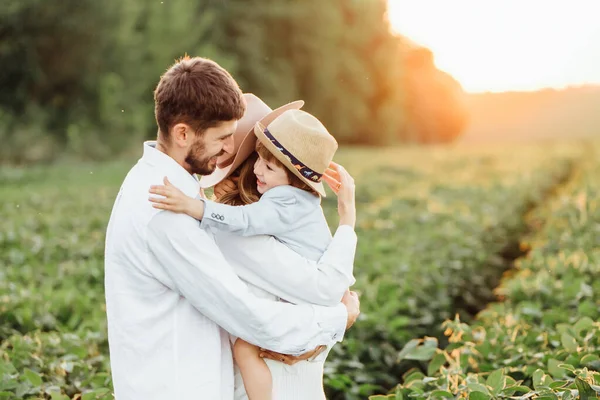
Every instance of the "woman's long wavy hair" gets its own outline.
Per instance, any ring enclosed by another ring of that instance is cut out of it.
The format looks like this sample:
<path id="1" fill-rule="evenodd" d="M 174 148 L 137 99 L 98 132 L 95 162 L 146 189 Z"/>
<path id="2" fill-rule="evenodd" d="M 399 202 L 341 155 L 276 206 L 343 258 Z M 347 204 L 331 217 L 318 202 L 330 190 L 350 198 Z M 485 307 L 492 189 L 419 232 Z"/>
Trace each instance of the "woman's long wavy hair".
<path id="1" fill-rule="evenodd" d="M 229 177 L 238 177 L 236 189 L 224 195 L 220 198 L 216 200 L 219 203 L 237 206 L 250 204 L 258 201 L 262 195 L 257 191 L 256 176 L 253 171 L 258 156 L 254 151 Z"/>

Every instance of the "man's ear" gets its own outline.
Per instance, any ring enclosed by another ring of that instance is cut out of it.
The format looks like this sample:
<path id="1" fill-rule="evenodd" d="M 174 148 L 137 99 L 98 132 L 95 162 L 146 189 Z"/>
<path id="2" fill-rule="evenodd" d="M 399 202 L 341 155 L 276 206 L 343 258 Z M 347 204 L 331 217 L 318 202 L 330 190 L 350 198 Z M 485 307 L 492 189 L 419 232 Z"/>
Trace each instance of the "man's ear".
<path id="1" fill-rule="evenodd" d="M 188 141 L 192 135 L 192 131 L 189 125 L 183 123 L 179 123 L 174 125 L 171 131 L 170 135 L 172 139 L 173 143 L 180 147 L 187 147 Z"/>

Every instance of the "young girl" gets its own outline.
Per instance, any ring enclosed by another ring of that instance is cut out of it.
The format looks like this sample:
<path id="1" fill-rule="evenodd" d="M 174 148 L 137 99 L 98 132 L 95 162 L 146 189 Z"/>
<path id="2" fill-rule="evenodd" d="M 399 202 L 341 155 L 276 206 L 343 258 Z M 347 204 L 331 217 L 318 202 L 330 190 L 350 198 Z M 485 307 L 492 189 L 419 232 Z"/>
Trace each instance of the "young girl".
<path id="1" fill-rule="evenodd" d="M 227 199 L 221 198 L 221 203 L 187 197 L 166 180 L 164 186 L 153 186 L 149 192 L 164 196 L 164 198 L 150 198 L 156 208 L 185 213 L 201 221 L 200 227 L 209 227 L 239 235 L 272 235 L 306 258 L 319 260 L 331 240 L 331 234 L 320 205 L 320 196 L 325 196 L 322 179 L 338 182 L 330 177 L 349 179 L 341 166 L 332 163 L 334 170 L 328 169 L 337 147 L 337 142 L 314 116 L 299 110 L 288 110 L 271 122 L 266 128 L 258 123 L 255 127 L 257 157 L 253 169 L 255 177 L 254 186 L 244 201 L 230 201 L 234 204 L 254 203 L 242 206 L 231 206 L 223 203 Z M 272 399 L 272 380 L 271 373 L 264 360 L 259 356 L 260 349 L 238 338 L 233 349 L 235 359 L 241 371 L 245 388 L 250 400 Z M 237 186 L 249 185 L 248 179 L 244 178 Z"/>

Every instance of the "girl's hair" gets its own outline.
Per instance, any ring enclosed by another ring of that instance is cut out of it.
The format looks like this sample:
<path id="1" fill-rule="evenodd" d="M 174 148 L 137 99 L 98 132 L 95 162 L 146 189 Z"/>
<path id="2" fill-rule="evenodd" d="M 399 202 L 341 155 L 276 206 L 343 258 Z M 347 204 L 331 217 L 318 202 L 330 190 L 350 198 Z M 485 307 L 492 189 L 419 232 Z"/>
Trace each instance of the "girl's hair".
<path id="1" fill-rule="evenodd" d="M 216 200 L 219 203 L 238 206 L 239 205 L 247 205 L 258 201 L 262 195 L 257 191 L 256 176 L 253 171 L 255 162 L 258 158 L 257 154 L 254 151 L 229 177 L 238 177 L 236 189 L 224 195 L 220 198 Z"/>
<path id="2" fill-rule="evenodd" d="M 286 167 L 261 143 L 257 141 L 256 151 L 251 154 L 229 177 L 238 178 L 237 182 L 236 189 L 224 195 L 215 201 L 219 203 L 238 206 L 250 204 L 258 201 L 262 195 L 257 191 L 256 176 L 253 171 L 255 162 L 258 158 L 258 155 L 267 161 L 281 167 L 285 170 L 291 186 L 307 191 L 317 196 L 317 192 L 295 175 Z"/>
<path id="3" fill-rule="evenodd" d="M 258 140 L 256 146 L 256 151 L 260 157 L 268 162 L 276 165 L 284 169 L 288 178 L 290 185 L 299 189 L 307 191 L 314 195 L 319 196 L 319 195 L 313 188 L 303 181 L 291 171 L 281 162 Z"/>

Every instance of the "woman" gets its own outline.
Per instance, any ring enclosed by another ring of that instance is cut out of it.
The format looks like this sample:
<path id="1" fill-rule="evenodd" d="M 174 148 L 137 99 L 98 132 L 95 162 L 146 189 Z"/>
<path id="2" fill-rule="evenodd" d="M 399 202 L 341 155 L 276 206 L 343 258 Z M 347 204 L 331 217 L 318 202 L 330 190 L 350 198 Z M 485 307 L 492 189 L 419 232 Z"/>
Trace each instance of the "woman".
<path id="1" fill-rule="evenodd" d="M 311 303 L 323 305 L 337 304 L 348 287 L 353 284 L 352 267 L 356 244 L 356 237 L 353 231 L 356 216 L 354 198 L 354 187 L 353 180 L 341 166 L 326 174 L 325 180 L 338 196 L 338 208 L 340 215 L 340 227 L 336 233 L 337 241 L 344 244 L 343 266 L 336 269 L 320 269 L 317 259 L 308 269 L 289 274 L 273 275 L 260 269 L 260 260 L 250 263 L 245 258 L 244 248 L 251 247 L 256 237 L 241 237 L 213 230 L 216 241 L 225 256 L 241 278 L 247 282 L 253 292 L 259 296 L 297 303 Z M 220 167 L 212 174 L 202 178 L 201 184 L 203 188 L 214 186 L 215 199 L 219 202 L 232 205 L 245 205 L 258 201 L 260 197 L 253 169 L 257 156 L 254 150 L 255 139 L 251 128 L 259 121 L 266 126 L 285 110 L 302 107 L 302 102 L 291 103 L 272 112 L 260 99 L 252 95 L 245 95 L 247 103 L 247 112 L 239 123 L 234 139 L 236 150 L 234 156 L 228 156 L 228 160 L 220 160 Z M 322 382 L 324 360 L 331 346 L 321 354 L 316 354 L 309 360 L 302 360 L 289 365 L 269 359 L 267 363 L 272 375 L 275 399 L 280 400 L 305 399 L 325 399 Z M 236 368 L 236 399 L 247 399 L 239 372 Z M 278 358 L 281 356 L 266 352 L 266 358 Z"/>

